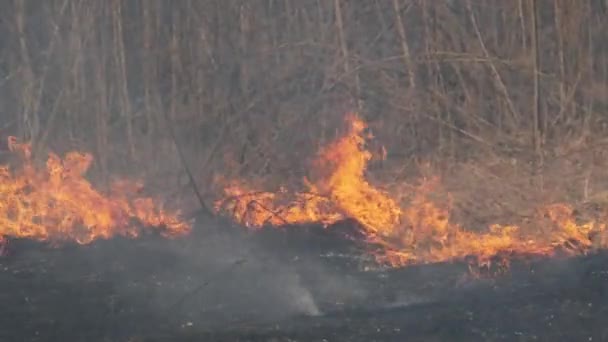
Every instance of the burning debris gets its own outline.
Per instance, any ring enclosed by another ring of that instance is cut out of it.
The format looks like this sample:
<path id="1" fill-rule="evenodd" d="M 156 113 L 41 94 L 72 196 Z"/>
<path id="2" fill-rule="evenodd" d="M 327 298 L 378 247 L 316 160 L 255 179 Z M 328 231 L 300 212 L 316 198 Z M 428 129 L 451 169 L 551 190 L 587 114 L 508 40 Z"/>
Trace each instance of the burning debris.
<path id="1" fill-rule="evenodd" d="M 541 256 L 562 253 L 569 255 L 583 254 L 591 250 L 608 247 L 605 240 L 606 225 L 595 221 L 578 223 L 571 207 L 565 204 L 554 204 L 538 209 L 536 216 L 524 224 L 503 225 L 495 224 L 482 231 L 467 229 L 450 220 L 450 203 L 443 205 L 432 199 L 431 192 L 440 183 L 439 179 L 424 179 L 418 186 L 410 187 L 409 194 L 399 193 L 400 186 L 390 186 L 395 191 L 387 191 L 370 183 L 364 176 L 372 155 L 365 147 L 367 125 L 356 115 L 350 114 L 345 117 L 348 130 L 346 134 L 320 150 L 312 164 L 317 179 L 312 180 L 304 179 L 305 191 L 289 194 L 284 188 L 277 192 L 256 191 L 244 181 L 234 181 L 218 180 L 224 185 L 224 197 L 216 202 L 215 210 L 227 214 L 240 223 L 252 228 L 258 228 L 265 225 L 279 226 L 310 223 L 321 223 L 328 226 L 346 218 L 355 219 L 362 225 L 366 241 L 370 243 L 370 250 L 378 261 L 394 267 L 413 264 L 459 260 L 474 260 L 478 266 L 485 267 L 498 257 L 502 268 L 508 267 L 508 258 L 535 255 Z"/>
<path id="2" fill-rule="evenodd" d="M 83 245 L 98 239 L 107 239 L 116 235 L 131 237 L 137 236 L 143 227 L 153 227 L 159 230 L 162 235 L 170 237 L 185 234 L 190 230 L 190 225 L 179 218 L 178 213 L 164 211 L 152 198 L 137 196 L 137 190 L 142 187 L 139 183 L 122 180 L 113 183 L 108 195 L 97 190 L 84 177 L 93 160 L 90 154 L 78 152 L 68 152 L 63 159 L 54 153 L 49 154 L 45 167 L 37 167 L 31 157 L 31 149 L 29 144 L 19 144 L 12 136 L 9 140 L 9 150 L 20 158 L 15 166 L 4 165 L 0 169 L 0 193 L 2 197 L 0 204 L 0 253 L 5 250 L 7 238 L 25 238 L 50 242 L 73 241 Z"/>

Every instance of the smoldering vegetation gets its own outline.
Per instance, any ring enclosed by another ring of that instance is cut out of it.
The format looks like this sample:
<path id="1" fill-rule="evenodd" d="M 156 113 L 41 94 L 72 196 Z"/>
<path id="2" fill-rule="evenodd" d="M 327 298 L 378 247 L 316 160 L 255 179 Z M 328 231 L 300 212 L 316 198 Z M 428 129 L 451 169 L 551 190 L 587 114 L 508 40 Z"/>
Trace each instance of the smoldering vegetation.
<path id="1" fill-rule="evenodd" d="M 11 240 L 9 255 L 0 260 L 0 289 L 3 306 L 0 322 L 7 328 L 0 331 L 0 339 L 26 341 L 132 341 L 267 340 L 271 339 L 303 341 L 323 339 L 357 341 L 373 338 L 385 340 L 404 338 L 420 340 L 431 337 L 458 340 L 477 340 L 484 336 L 493 340 L 509 340 L 519 334 L 542 337 L 603 337 L 606 333 L 594 318 L 605 315 L 608 278 L 606 253 L 573 258 L 514 259 L 508 274 L 495 274 L 491 269 L 481 270 L 472 278 L 470 265 L 463 262 L 421 265 L 398 269 L 372 269 L 367 252 L 357 242 L 320 227 L 304 226 L 283 230 L 274 228 L 253 233 L 217 219 L 198 219 L 192 236 L 170 240 L 150 234 L 136 239 L 114 238 L 85 246 L 75 245 L 51 246 L 26 240 Z M 583 321 L 590 330 L 573 329 Z M 551 324 L 562 324 L 566 329 L 552 329 Z M 347 225 L 356 228 L 351 221 Z"/>
<path id="2" fill-rule="evenodd" d="M 228 222 L 215 219 L 205 219 L 194 223 L 194 231 L 190 236 L 170 240 L 151 234 L 134 239 L 118 237 L 85 245 L 53 245 L 26 240 L 11 240 L 8 254 L 0 260 L 2 266 L 3 290 L 12 300 L 3 302 L 3 307 L 23 313 L 12 317 L 13 329 L 1 332 L 9 337 L 29 335 L 34 341 L 38 335 L 44 340 L 55 334 L 58 339 L 63 332 L 72 338 L 80 333 L 91 338 L 107 337 L 124 339 L 133 335 L 157 332 L 164 329 L 212 329 L 236 325 L 259 324 L 280 321 L 293 317 L 322 315 L 326 311 L 365 300 L 368 289 L 362 281 L 352 276 L 356 268 L 334 265 L 324 262 L 320 249 L 311 248 L 307 254 L 301 243 L 295 253 L 282 234 L 253 234 Z"/>

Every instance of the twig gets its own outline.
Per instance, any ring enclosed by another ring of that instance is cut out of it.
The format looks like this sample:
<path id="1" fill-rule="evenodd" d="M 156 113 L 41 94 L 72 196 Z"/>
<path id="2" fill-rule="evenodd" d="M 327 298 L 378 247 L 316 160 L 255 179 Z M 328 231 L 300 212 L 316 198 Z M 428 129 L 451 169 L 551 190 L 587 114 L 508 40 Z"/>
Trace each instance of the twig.
<path id="1" fill-rule="evenodd" d="M 265 211 L 271 214 L 281 220 L 285 225 L 289 224 L 289 222 L 278 213 L 275 212 L 258 201 L 254 199 L 248 202 L 246 207 L 249 208 L 251 204 L 254 204 L 258 206 Z M 220 207 L 225 207 L 226 203 L 230 201 L 235 201 L 242 197 L 250 196 L 252 195 L 266 193 L 261 191 L 260 191 L 258 192 L 244 194 L 236 196 L 232 196 L 223 201 Z"/>
<path id="2" fill-rule="evenodd" d="M 250 204 L 256 204 L 265 211 L 266 211 L 276 217 L 283 222 L 283 224 L 287 225 L 290 223 L 286 219 L 282 217 L 279 213 L 275 212 L 269 208 L 268 208 L 259 202 L 255 200 L 253 200 L 248 203 L 248 208 Z M 265 221 L 268 222 L 268 219 Z"/>
<path id="3" fill-rule="evenodd" d="M 176 138 L 172 122 L 165 111 L 162 111 L 164 119 L 165 119 L 167 124 L 170 136 L 175 146 L 179 156 L 182 165 L 189 179 L 189 181 L 196 196 L 200 206 L 204 214 L 208 216 L 212 216 L 212 212 L 205 203 L 203 199 L 202 195 L 196 183 L 189 166 L 188 165 L 186 159 L 180 146 Z"/>
<path id="4" fill-rule="evenodd" d="M 493 78 L 495 86 L 497 87 L 502 94 L 507 105 L 507 107 L 512 117 L 512 119 L 515 123 L 519 122 L 520 117 L 519 113 L 516 108 L 512 101 L 507 88 L 495 64 L 492 60 L 491 56 L 486 46 L 482 36 L 476 19 L 471 1 L 469 0 L 467 4 L 470 20 L 472 24 L 478 41 L 481 49 L 485 58 L 486 58 L 490 61 L 489 66 L 492 73 Z"/>

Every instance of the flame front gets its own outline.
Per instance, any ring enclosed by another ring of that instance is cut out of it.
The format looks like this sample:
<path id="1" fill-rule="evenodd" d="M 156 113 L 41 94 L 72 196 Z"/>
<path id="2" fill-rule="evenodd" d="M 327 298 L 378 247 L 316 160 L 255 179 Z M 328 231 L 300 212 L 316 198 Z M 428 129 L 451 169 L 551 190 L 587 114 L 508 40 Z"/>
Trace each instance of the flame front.
<path id="1" fill-rule="evenodd" d="M 474 256 L 479 264 L 488 263 L 490 259 L 498 255 L 553 255 L 559 251 L 570 254 L 584 253 L 595 248 L 608 248 L 606 224 L 593 221 L 578 224 L 569 205 L 556 204 L 540 208 L 534 218 L 524 226 L 516 225 L 493 225 L 480 231 L 468 230 L 450 220 L 450 205 L 440 205 L 430 197 L 432 190 L 440 183 L 438 178 L 426 179 L 409 191 L 409 201 L 398 200 L 405 195 L 394 186 L 392 192 L 382 190 L 366 181 L 365 172 L 372 155 L 364 146 L 366 125 L 358 116 L 351 114 L 346 117 L 349 132 L 320 150 L 312 165 L 317 177 L 312 181 L 305 179 L 307 191 L 291 194 L 284 191 L 272 192 L 256 192 L 243 181 L 224 181 L 224 198 L 216 202 L 215 210 L 227 213 L 240 222 L 254 228 L 266 225 L 282 226 L 286 225 L 318 222 L 328 225 L 347 217 L 355 219 L 362 225 L 367 239 L 371 245 L 381 247 L 372 251 L 379 261 L 394 266 L 422 263 L 450 261 Z"/>
<path id="2" fill-rule="evenodd" d="M 133 191 L 141 186 L 127 181 L 115 181 L 109 194 L 105 195 L 95 189 L 84 177 L 93 160 L 90 154 L 70 151 L 63 159 L 51 153 L 46 163 L 46 167 L 38 168 L 31 159 L 29 144 L 16 144 L 14 138 L 9 140 L 9 145 L 12 151 L 20 155 L 20 165 L 14 170 L 5 165 L 0 168 L 0 242 L 6 237 L 27 238 L 44 241 L 74 241 L 80 244 L 86 244 L 100 238 L 105 239 L 118 235 L 133 237 L 137 236 L 143 227 L 153 227 L 160 230 L 164 236 L 175 236 L 186 233 L 190 230 L 189 224 L 181 220 L 177 213 L 170 213 L 160 209 L 153 199 L 144 197 L 137 197 Z"/>
<path id="3" fill-rule="evenodd" d="M 363 132 L 366 128 L 365 123 L 352 113 L 346 117 L 349 127 L 347 134 L 321 150 L 313 164 L 318 175 L 314 182 L 304 179 L 308 191 L 291 194 L 282 189 L 277 192 L 255 191 L 243 181 L 226 181 L 221 178 L 217 180 L 228 184 L 223 188 L 225 197 L 216 201 L 215 210 L 229 212 L 235 220 L 250 227 L 259 227 L 265 224 L 276 225 L 314 223 L 329 225 L 347 217 L 356 218 L 371 233 L 385 234 L 398 224 L 401 211 L 397 203 L 385 193 L 369 184 L 365 179 L 364 174 L 367 165 L 372 155 L 363 148 L 364 142 Z"/>
<path id="4" fill-rule="evenodd" d="M 367 182 L 364 176 L 367 165 L 372 157 L 371 153 L 363 148 L 365 141 L 362 133 L 367 128 L 364 122 L 351 113 L 346 119 L 349 126 L 349 132 L 342 138 L 337 140 L 320 151 L 319 155 L 313 164 L 315 168 L 321 170 L 323 177 L 313 185 L 308 182 L 311 191 L 325 194 L 346 216 L 355 218 L 367 229 L 370 234 L 388 236 L 399 224 L 401 210 L 396 202 L 384 192 L 374 187 Z"/>
<path id="5" fill-rule="evenodd" d="M 344 218 L 342 214 L 336 211 L 333 205 L 328 198 L 312 192 L 304 193 L 297 193 L 293 196 L 282 189 L 276 193 L 255 191 L 242 182 L 232 181 L 224 190 L 226 198 L 215 202 L 215 210 L 229 212 L 236 221 L 249 227 L 256 228 L 266 225 L 282 226 L 280 225 L 315 223 L 331 224 Z"/>

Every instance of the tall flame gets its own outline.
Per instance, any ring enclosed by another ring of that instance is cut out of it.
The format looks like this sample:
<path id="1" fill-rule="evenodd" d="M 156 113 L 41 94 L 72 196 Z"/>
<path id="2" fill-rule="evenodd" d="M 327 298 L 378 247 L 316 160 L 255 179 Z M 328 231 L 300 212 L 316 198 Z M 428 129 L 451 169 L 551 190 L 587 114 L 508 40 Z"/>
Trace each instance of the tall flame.
<path id="1" fill-rule="evenodd" d="M 105 195 L 95 189 L 84 177 L 93 160 L 90 154 L 78 152 L 68 152 L 63 159 L 53 153 L 49 154 L 45 167 L 36 167 L 31 159 L 30 144 L 18 144 L 14 138 L 9 138 L 9 148 L 20 156 L 19 166 L 13 170 L 8 166 L 0 166 L 0 242 L 6 237 L 28 238 L 45 241 L 74 241 L 80 244 L 85 244 L 100 238 L 106 239 L 116 235 L 134 237 L 138 235 L 143 227 L 156 227 L 164 236 L 174 236 L 186 233 L 190 230 L 189 224 L 181 220 L 177 213 L 170 213 L 160 208 L 152 198 L 138 197 L 135 192 L 142 185 L 122 180 L 114 183 L 109 194 Z"/>
<path id="2" fill-rule="evenodd" d="M 319 176 L 314 181 L 304 180 L 308 191 L 289 195 L 284 191 L 274 192 L 255 192 L 243 182 L 231 181 L 224 189 L 224 198 L 216 203 L 216 210 L 228 212 L 233 218 L 251 227 L 257 227 L 267 224 L 279 226 L 287 224 L 318 222 L 328 225 L 346 217 L 356 219 L 363 227 L 368 241 L 374 245 L 381 247 L 379 252 L 374 251 L 378 260 L 394 266 L 416 263 L 441 262 L 475 256 L 481 264 L 500 254 L 532 255 L 550 255 L 560 251 L 572 254 L 586 252 L 593 248 L 608 248 L 608 238 L 598 239 L 593 237 L 605 237 L 608 231 L 605 224 L 596 222 L 577 223 L 569 206 L 564 204 L 555 204 L 539 209 L 537 217 L 525 227 L 516 225 L 493 225 L 482 231 L 468 230 L 450 221 L 450 205 L 440 205 L 429 198 L 430 194 L 440 181 L 436 178 L 423 180 L 413 191 L 407 204 L 400 206 L 397 196 L 370 184 L 365 177 L 365 172 L 372 155 L 364 148 L 366 124 L 353 113 L 346 116 L 348 133 L 321 149 L 311 166 Z"/>
<path id="3" fill-rule="evenodd" d="M 312 191 L 327 194 L 328 198 L 348 217 L 356 218 L 372 234 L 387 235 L 398 225 L 401 211 L 397 203 L 384 192 L 372 186 L 366 180 L 364 175 L 368 162 L 372 159 L 372 154 L 363 148 L 365 141 L 363 133 L 368 126 L 354 114 L 350 114 L 345 118 L 350 127 L 348 133 L 342 138 L 335 141 L 321 150 L 318 157 L 312 165 L 316 168 L 321 170 L 322 174 L 327 175 L 314 184 L 308 184 Z"/>

